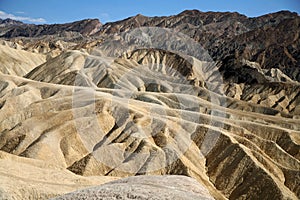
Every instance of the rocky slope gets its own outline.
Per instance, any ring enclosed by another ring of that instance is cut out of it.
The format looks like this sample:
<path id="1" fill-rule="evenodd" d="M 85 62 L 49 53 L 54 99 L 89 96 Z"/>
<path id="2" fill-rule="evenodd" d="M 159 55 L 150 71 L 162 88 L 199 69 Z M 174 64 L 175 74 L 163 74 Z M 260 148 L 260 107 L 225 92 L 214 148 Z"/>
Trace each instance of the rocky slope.
<path id="1" fill-rule="evenodd" d="M 224 66 L 230 65 L 231 69 L 234 62 L 236 66 L 241 66 L 244 59 L 252 62 L 256 62 L 262 68 L 277 68 L 281 70 L 292 79 L 299 81 L 299 25 L 300 19 L 298 14 L 284 11 L 263 16 L 256 18 L 249 18 L 238 13 L 221 13 L 209 12 L 207 13 L 193 10 L 183 12 L 178 15 L 167 17 L 157 17 L 151 18 L 139 15 L 126 19 L 122 21 L 105 24 L 97 34 L 109 33 L 108 34 L 120 32 L 143 26 L 150 26 L 176 29 L 184 33 L 199 42 L 205 49 L 209 51 L 210 55 L 216 60 L 222 61 Z M 243 72 L 240 70 L 236 70 L 236 75 L 243 77 Z"/>
<path id="2" fill-rule="evenodd" d="M 85 177 L 76 175 L 63 168 L 56 166 L 49 162 L 40 160 L 35 160 L 17 156 L 0 151 L 0 173 L 1 179 L 0 198 L 8 200 L 21 199 L 47 199 L 82 188 L 105 183 L 117 179 L 113 177 Z"/>
<path id="3" fill-rule="evenodd" d="M 99 187 L 90 188 L 72 193 L 56 198 L 57 199 L 65 200 L 70 199 L 129 199 L 152 200 L 159 199 L 166 200 L 170 199 L 187 200 L 201 199 L 206 200 L 210 200 L 214 199 L 209 194 L 206 189 L 194 180 L 183 176 L 139 176 L 137 177 L 132 177 L 121 180 L 108 183 Z"/>
<path id="4" fill-rule="evenodd" d="M 300 121 L 299 46 L 299 15 L 285 11 L 254 18 L 234 13 L 205 13 L 195 10 L 168 17 L 147 17 L 140 15 L 116 22 L 106 24 L 96 28 L 86 20 L 63 25 L 44 25 L 40 26 L 9 23 L 1 28 L 1 32 L 7 31 L 2 37 L 0 79 L 0 154 L 0 166 L 3 172 L 10 165 L 14 166 L 7 175 L 2 174 L 4 182 L 0 183 L 0 195 L 12 199 L 49 198 L 87 186 L 96 185 L 116 178 L 140 175 L 184 175 L 194 178 L 200 185 L 195 186 L 193 180 L 176 177 L 139 177 L 122 180 L 98 187 L 82 190 L 59 198 L 66 199 L 77 197 L 122 197 L 126 194 L 141 196 L 140 190 L 149 191 L 149 198 L 155 199 L 154 188 L 170 184 L 174 181 L 180 181 L 178 187 L 185 188 L 190 182 L 193 191 L 173 188 L 175 193 L 187 199 L 186 193 L 201 191 L 205 187 L 209 193 L 203 192 L 203 199 L 298 199 L 300 194 Z M 18 25 L 29 38 L 6 30 L 16 30 Z M 166 195 L 167 200 L 173 196 L 161 187 L 161 196 Z M 61 178 L 44 181 L 51 173 Z M 118 186 L 110 194 L 102 192 L 114 186 Z M 29 174 L 17 174 L 19 168 L 24 168 Z M 51 30 L 65 30 L 67 34 L 57 34 Z M 34 33 L 30 30 L 47 29 L 47 32 Z M 19 190 L 27 184 L 23 197 Z M 155 181 L 150 186 L 145 181 Z M 37 175 L 31 175 L 32 171 L 37 171 Z M 46 178 L 40 177 L 43 172 Z"/>
<path id="5" fill-rule="evenodd" d="M 7 47 L 9 46 L 0 45 L 0 55 L 1 53 L 0 62 L 1 62 L 0 71 L 5 74 L 15 75 L 19 76 L 23 76 L 28 73 L 36 67 L 40 65 L 45 62 L 46 62 L 46 56 L 39 54 L 21 50 L 17 50 L 13 48 Z"/>
<path id="6" fill-rule="evenodd" d="M 0 21 L 1 26 L 2 24 L 1 37 L 9 38 L 20 37 L 37 37 L 47 35 L 61 34 L 65 34 L 69 32 L 72 33 L 72 32 L 79 33 L 86 36 L 90 35 L 98 31 L 101 26 L 101 24 L 98 19 L 88 19 L 71 23 L 61 24 L 56 24 L 50 25 L 46 24 L 44 25 L 24 24 L 17 21 L 6 19 L 8 20 L 4 20 Z"/>

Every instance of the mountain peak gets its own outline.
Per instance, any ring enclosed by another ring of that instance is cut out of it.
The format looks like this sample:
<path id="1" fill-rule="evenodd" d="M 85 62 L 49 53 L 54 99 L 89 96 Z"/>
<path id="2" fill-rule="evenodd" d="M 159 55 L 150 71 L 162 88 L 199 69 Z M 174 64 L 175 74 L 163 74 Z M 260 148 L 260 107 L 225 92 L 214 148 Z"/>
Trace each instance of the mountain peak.
<path id="1" fill-rule="evenodd" d="M 7 18 L 5 19 L 0 19 L 0 24 L 3 25 L 20 25 L 25 24 L 23 22 L 11 19 L 12 18 Z"/>
<path id="2" fill-rule="evenodd" d="M 197 15 L 202 13 L 204 13 L 196 9 L 192 9 L 194 10 L 185 10 L 182 12 L 178 14 L 180 15 Z"/>
<path id="3" fill-rule="evenodd" d="M 139 13 L 140 14 L 138 14 L 134 17 L 147 17 L 143 15 Z"/>

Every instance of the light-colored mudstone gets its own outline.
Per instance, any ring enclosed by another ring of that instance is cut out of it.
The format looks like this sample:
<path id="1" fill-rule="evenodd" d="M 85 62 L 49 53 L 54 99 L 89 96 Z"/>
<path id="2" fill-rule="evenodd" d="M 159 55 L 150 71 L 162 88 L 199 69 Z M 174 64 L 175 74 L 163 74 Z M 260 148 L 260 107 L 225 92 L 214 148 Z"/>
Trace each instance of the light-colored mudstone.
<path id="1" fill-rule="evenodd" d="M 85 189 L 77 191 L 55 198 L 55 200 L 87 199 L 112 199 L 110 200 L 118 199 L 131 200 L 129 199 L 146 200 L 210 200 L 214 199 L 208 192 L 205 187 L 201 185 L 195 180 L 188 177 L 173 175 L 175 176 L 139 176 L 122 179 L 115 181 L 110 182 L 100 186 Z"/>

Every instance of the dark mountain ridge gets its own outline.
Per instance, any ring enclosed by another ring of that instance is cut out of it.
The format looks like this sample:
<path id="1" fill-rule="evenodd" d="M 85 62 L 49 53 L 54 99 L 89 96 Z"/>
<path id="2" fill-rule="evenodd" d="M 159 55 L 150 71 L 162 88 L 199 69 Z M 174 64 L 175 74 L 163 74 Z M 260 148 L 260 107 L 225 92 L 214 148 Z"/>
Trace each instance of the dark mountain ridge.
<path id="1" fill-rule="evenodd" d="M 2 26 L 15 25 L 25 25 L 23 22 L 15 20 L 8 18 L 6 19 L 0 19 L 0 26 L 1 26 L 4 27 Z"/>
<path id="2" fill-rule="evenodd" d="M 25 24 L 21 22 L 16 21 L 9 19 L 8 19 L 0 21 L 0 25 L 4 24 L 4 29 L 7 29 L 5 30 L 1 30 L 2 35 L 0 36 L 4 38 L 25 37 L 38 37 L 46 35 L 52 35 L 64 32 L 77 32 L 85 36 L 88 36 L 96 32 L 97 32 L 101 25 L 102 25 L 98 19 L 86 19 L 74 22 L 63 24 L 47 24 L 41 25 L 29 24 Z M 10 20 L 10 23 L 5 22 Z"/>
<path id="3" fill-rule="evenodd" d="M 115 34 L 140 27 L 155 27 L 175 29 L 185 34 L 201 44 L 209 53 L 214 60 L 219 63 L 221 73 L 226 73 L 225 80 L 239 82 L 247 77 L 247 83 L 256 83 L 262 81 L 257 79 L 255 74 L 259 74 L 258 69 L 251 68 L 252 75 L 247 73 L 245 62 L 251 62 L 263 69 L 270 69 L 275 68 L 280 70 L 290 78 L 296 81 L 300 82 L 299 56 L 300 42 L 299 38 L 300 30 L 300 18 L 298 14 L 290 11 L 281 11 L 257 17 L 250 18 L 236 12 L 202 12 L 198 10 L 186 10 L 176 15 L 157 17 L 148 17 L 140 14 L 119 21 L 106 23 L 103 26 L 98 19 L 88 19 L 64 24 L 42 25 L 25 24 L 11 20 L 2 20 L 0 29 L 1 37 L 8 39 L 21 37 L 30 38 L 35 38 L 52 36 L 50 40 L 55 40 L 59 35 L 60 40 L 68 40 L 73 37 L 76 42 L 83 40 L 86 44 L 86 38 L 104 38 L 108 35 Z"/>

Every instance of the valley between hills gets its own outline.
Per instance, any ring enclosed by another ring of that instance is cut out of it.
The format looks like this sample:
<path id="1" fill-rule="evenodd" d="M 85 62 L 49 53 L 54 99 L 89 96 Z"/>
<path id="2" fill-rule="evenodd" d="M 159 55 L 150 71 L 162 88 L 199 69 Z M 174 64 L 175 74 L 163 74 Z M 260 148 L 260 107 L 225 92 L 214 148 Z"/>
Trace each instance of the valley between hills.
<path id="1" fill-rule="evenodd" d="M 150 17 L 138 15 L 119 21 L 103 24 L 97 19 L 88 19 L 71 23 L 35 25 L 9 19 L 0 19 L 0 199 L 143 199 L 300 199 L 300 16 L 296 13 L 282 11 L 253 18 L 237 13 L 223 12 L 203 12 L 196 10 L 187 10 L 176 15 L 159 17 Z"/>

